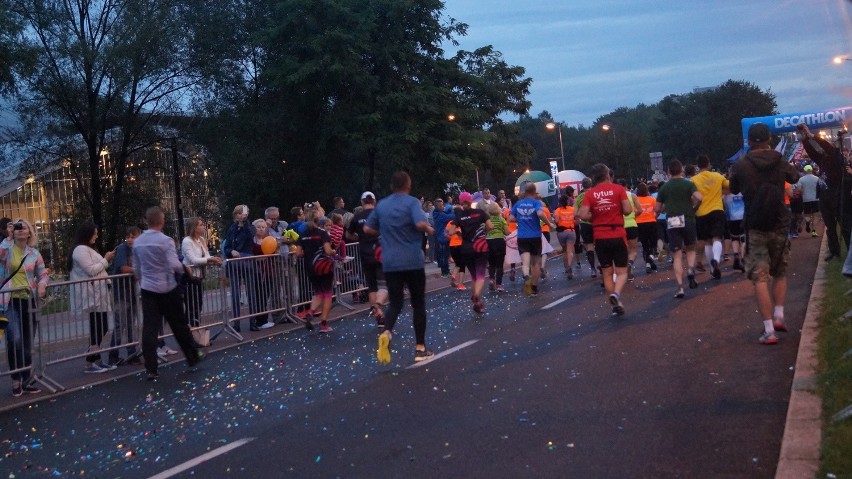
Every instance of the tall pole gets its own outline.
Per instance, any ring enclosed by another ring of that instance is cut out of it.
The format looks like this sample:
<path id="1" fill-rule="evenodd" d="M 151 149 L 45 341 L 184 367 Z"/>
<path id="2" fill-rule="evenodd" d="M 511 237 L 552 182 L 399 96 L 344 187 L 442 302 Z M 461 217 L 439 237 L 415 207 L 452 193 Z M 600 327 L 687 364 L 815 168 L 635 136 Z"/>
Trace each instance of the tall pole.
<path id="1" fill-rule="evenodd" d="M 181 239 L 185 236 L 185 230 L 182 203 L 181 187 L 180 182 L 180 174 L 176 138 L 172 138 L 171 146 L 172 150 L 172 155 L 175 198 L 175 203 L 178 225 L 178 238 Z"/>
<path id="2" fill-rule="evenodd" d="M 565 171 L 565 159 L 563 143 L 562 132 L 561 126 L 559 126 L 559 140 L 561 157 L 561 161 L 562 171 Z"/>

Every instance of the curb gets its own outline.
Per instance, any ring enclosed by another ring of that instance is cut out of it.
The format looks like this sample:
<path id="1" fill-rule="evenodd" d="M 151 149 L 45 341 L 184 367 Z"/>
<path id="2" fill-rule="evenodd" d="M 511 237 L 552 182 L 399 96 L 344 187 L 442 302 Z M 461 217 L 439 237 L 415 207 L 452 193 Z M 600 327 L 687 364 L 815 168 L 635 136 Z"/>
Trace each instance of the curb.
<path id="1" fill-rule="evenodd" d="M 824 296 L 826 277 L 823 255 L 827 246 L 826 237 L 823 235 L 809 303 L 806 312 L 801 334 L 787 415 L 775 479 L 798 479 L 806 477 L 816 477 L 820 463 L 820 451 L 822 431 L 822 401 L 816 390 L 818 378 L 818 325 L 819 305 Z"/>

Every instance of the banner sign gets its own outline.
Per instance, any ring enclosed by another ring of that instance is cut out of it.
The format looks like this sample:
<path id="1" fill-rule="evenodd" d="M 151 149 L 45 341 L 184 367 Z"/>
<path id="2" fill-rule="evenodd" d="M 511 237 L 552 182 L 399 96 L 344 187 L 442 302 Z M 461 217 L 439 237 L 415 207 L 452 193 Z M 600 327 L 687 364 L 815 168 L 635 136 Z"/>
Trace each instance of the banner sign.
<path id="1" fill-rule="evenodd" d="M 812 129 L 828 128 L 847 125 L 852 119 L 852 107 L 840 107 L 832 109 L 819 111 L 777 115 L 773 116 L 743 118 L 741 122 L 744 142 L 747 146 L 747 133 L 752 124 L 757 123 L 762 123 L 767 125 L 771 132 L 775 134 L 794 131 L 799 124 L 805 124 Z"/>
<path id="2" fill-rule="evenodd" d="M 663 157 L 661 152 L 651 152 L 649 154 L 651 166 L 650 170 L 659 171 L 663 171 Z"/>

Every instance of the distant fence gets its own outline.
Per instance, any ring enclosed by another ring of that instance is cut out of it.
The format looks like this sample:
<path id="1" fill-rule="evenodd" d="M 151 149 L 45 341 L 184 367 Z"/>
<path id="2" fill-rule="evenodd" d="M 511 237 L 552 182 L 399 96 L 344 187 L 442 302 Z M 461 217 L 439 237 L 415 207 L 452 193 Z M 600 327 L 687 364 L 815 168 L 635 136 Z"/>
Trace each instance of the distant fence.
<path id="1" fill-rule="evenodd" d="M 127 350 L 122 362 L 141 356 L 142 313 L 139 287 L 131 273 L 92 279 L 49 283 L 45 298 L 40 298 L 27 289 L 13 289 L 1 293 L 12 297 L 5 316 L 10 320 L 3 341 L 8 353 L 0 362 L 0 374 L 23 380 L 31 378 L 54 392 L 66 389 L 49 375 L 51 368 L 61 363 L 80 361 L 82 375 L 84 360 L 95 364 L 118 361 L 122 349 Z M 197 340 L 215 339 L 223 333 L 239 341 L 243 339 L 241 332 L 245 319 L 251 329 L 282 322 L 302 322 L 297 313 L 310 304 L 313 293 L 303 258 L 292 254 L 278 254 L 228 259 L 220 266 L 205 266 L 203 278 L 180 282 L 185 316 Z M 357 243 L 346 244 L 346 255 L 334 262 L 334 293 L 337 303 L 351 310 L 356 298 L 366 287 L 362 272 Z M 172 334 L 165 325 L 160 334 L 160 341 Z"/>

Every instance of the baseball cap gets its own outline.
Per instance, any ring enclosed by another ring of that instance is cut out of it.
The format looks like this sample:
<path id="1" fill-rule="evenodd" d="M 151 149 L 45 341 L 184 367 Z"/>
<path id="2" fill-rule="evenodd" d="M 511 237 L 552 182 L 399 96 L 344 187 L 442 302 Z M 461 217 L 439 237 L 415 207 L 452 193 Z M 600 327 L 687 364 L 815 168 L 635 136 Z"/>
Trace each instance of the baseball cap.
<path id="1" fill-rule="evenodd" d="M 762 123 L 755 123 L 750 126 L 748 133 L 748 140 L 753 142 L 760 143 L 764 142 L 769 141 L 771 135 L 768 126 Z"/>
<path id="2" fill-rule="evenodd" d="M 468 192 L 462 192 L 459 196 L 459 202 L 471 202 L 472 204 L 473 199 L 472 194 Z"/>
<path id="3" fill-rule="evenodd" d="M 365 191 L 361 196 L 361 201 L 365 201 L 364 200 L 369 198 L 371 199 L 375 199 L 375 195 L 371 192 L 369 191 Z"/>
<path id="4" fill-rule="evenodd" d="M 811 165 L 808 165 L 804 166 L 804 171 L 813 171 L 813 167 Z"/>

